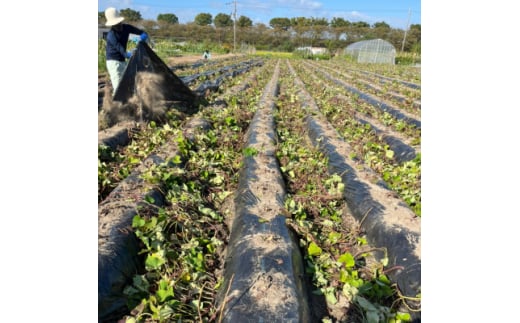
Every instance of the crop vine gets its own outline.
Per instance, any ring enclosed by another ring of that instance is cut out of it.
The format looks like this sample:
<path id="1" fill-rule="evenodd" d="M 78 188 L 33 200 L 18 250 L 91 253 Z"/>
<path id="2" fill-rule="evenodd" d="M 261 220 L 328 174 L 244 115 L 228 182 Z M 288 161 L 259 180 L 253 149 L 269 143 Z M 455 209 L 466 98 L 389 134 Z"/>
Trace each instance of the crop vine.
<path id="1" fill-rule="evenodd" d="M 217 91 L 207 95 L 208 104 L 194 117 L 204 120 L 209 126 L 205 129 L 197 128 L 190 137 L 185 134 L 187 120 L 182 122 L 175 118 L 160 126 L 153 123 L 141 124 L 127 147 L 113 150 L 105 146 L 98 147 L 98 196 L 99 202 L 152 153 L 163 145 L 176 144 L 178 154 L 163 164 L 151 166 L 141 174 L 143 179 L 160 187 L 165 200 L 164 206 L 154 207 L 150 196 L 146 200 L 150 207 L 140 208 L 132 223 L 133 230 L 140 243 L 144 271 L 134 276 L 131 283 L 125 288 L 130 314 L 122 318 L 127 322 L 219 322 L 222 309 L 215 306 L 216 293 L 223 287 L 223 256 L 229 233 L 226 204 L 234 195 L 243 158 L 257 152 L 243 149 L 244 139 L 264 88 L 272 75 L 276 60 L 266 58 L 263 67 L 254 70 L 254 79 L 251 72 L 231 78 Z M 420 216 L 420 152 L 414 159 L 401 163 L 396 162 L 391 149 L 368 125 L 359 123 L 355 118 L 357 113 L 367 114 L 411 140 L 415 145 L 420 146 L 420 131 L 364 102 L 354 95 L 346 95 L 344 89 L 315 75 L 299 61 L 295 60 L 297 75 L 290 73 L 286 64 L 280 64 L 280 93 L 276 100 L 275 122 L 278 138 L 276 154 L 287 191 L 283 212 L 288 217 L 287 223 L 298 236 L 308 280 L 312 287 L 310 299 L 323 301 L 328 309 L 313 313 L 320 322 L 405 322 L 410 320 L 410 314 L 400 312 L 401 306 L 408 306 L 407 301 L 420 303 L 420 294 L 416 298 L 404 296 L 386 276 L 397 267 L 386 268 L 387 260 L 375 261 L 374 254 L 387 251 L 369 246 L 359 224 L 352 224 L 343 196 L 344 185 L 339 176 L 328 174 L 328 158 L 310 143 L 304 123 L 306 113 L 302 108 L 294 78 L 301 78 L 323 113 L 354 150 L 356 155 L 381 176 L 404 201 Z M 207 68 L 218 69 L 220 64 L 185 69 L 185 75 L 202 72 Z M 245 82 L 251 82 L 251 86 L 236 92 L 229 91 Z M 399 84 L 387 83 L 386 89 L 402 88 Z M 384 71 L 385 75 L 392 75 L 391 71 Z M 418 310 L 409 306 L 410 312 Z"/>
<path id="2" fill-rule="evenodd" d="M 299 75 L 306 84 L 306 88 L 311 94 L 322 112 L 353 149 L 356 154 L 350 158 L 356 157 L 363 159 L 367 165 L 377 173 L 408 205 L 417 215 L 421 217 L 421 156 L 419 152 L 414 159 L 400 163 L 395 159 L 395 153 L 380 135 L 376 134 L 370 125 L 360 123 L 355 117 L 355 110 L 359 110 L 359 106 L 346 100 L 346 96 L 341 97 L 331 84 L 323 82 L 310 74 L 304 69 L 299 69 Z M 420 131 L 414 127 L 407 127 L 403 122 L 397 121 L 387 113 L 380 113 L 378 118 L 382 118 L 386 125 L 393 123 L 399 129 L 408 129 L 404 134 L 412 137 L 411 143 L 420 144 Z"/>
<path id="3" fill-rule="evenodd" d="M 167 204 L 154 214 L 139 213 L 134 217 L 133 226 L 136 235 L 142 243 L 146 272 L 135 276 L 132 284 L 125 289 L 131 314 L 125 318 L 127 322 L 208 322 L 216 320 L 220 309 L 215 307 L 215 296 L 222 283 L 223 250 L 228 238 L 229 230 L 225 223 L 226 212 L 223 205 L 236 189 L 238 172 L 241 165 L 243 136 L 249 125 L 258 97 L 255 89 L 251 88 L 236 95 L 224 95 L 227 106 L 220 108 L 207 108 L 201 112 L 200 117 L 210 122 L 210 129 L 197 129 L 189 139 L 179 130 L 174 138 L 185 161 L 182 165 L 179 159 L 175 166 L 168 164 L 152 167 L 142 175 L 144 179 L 155 184 L 161 184 Z M 259 83 L 265 82 L 268 71 L 259 73 Z"/>
<path id="4" fill-rule="evenodd" d="M 328 160 L 322 153 L 311 145 L 306 135 L 306 128 L 303 122 L 306 113 L 301 107 L 293 81 L 294 77 L 284 65 L 281 69 L 282 78 L 276 119 L 279 142 L 276 154 L 286 183 L 287 193 L 285 204 L 289 224 L 299 236 L 301 249 L 304 255 L 306 271 L 314 288 L 313 295 L 324 298 L 329 309 L 328 313 L 349 312 L 346 317 L 324 313 L 315 313 L 322 322 L 342 321 L 347 322 L 375 322 L 386 321 L 403 322 L 409 320 L 409 314 L 399 312 L 395 305 L 401 303 L 396 290 L 383 272 L 385 264 L 376 262 L 371 254 L 375 249 L 368 247 L 362 233 L 348 223 L 344 215 L 345 203 L 342 197 L 344 186 L 340 177 L 336 174 L 330 175 L 327 171 Z"/>

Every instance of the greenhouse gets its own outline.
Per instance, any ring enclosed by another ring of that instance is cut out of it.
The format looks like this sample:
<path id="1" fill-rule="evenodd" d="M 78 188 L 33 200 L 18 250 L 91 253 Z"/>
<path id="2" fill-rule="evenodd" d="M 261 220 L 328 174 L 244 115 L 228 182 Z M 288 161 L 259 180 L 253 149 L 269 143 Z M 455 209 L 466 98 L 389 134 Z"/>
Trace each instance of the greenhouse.
<path id="1" fill-rule="evenodd" d="M 395 64 L 396 49 L 392 44 L 384 40 L 380 39 L 374 39 L 372 40 L 360 41 L 350 45 L 345 48 L 345 53 L 353 58 L 356 62 L 363 63 L 374 63 L 391 64 Z"/>

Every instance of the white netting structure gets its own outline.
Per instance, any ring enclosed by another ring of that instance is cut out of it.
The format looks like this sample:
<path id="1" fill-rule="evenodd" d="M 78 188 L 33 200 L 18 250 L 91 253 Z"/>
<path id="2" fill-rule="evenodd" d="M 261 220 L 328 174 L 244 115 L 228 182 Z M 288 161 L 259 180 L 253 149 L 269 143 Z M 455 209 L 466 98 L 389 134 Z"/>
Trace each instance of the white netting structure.
<path id="1" fill-rule="evenodd" d="M 350 45 L 345 48 L 345 54 L 349 55 L 353 58 L 360 63 L 374 63 L 391 64 L 395 64 L 396 49 L 392 44 L 384 40 L 380 39 L 374 39 L 372 40 L 360 41 Z"/>

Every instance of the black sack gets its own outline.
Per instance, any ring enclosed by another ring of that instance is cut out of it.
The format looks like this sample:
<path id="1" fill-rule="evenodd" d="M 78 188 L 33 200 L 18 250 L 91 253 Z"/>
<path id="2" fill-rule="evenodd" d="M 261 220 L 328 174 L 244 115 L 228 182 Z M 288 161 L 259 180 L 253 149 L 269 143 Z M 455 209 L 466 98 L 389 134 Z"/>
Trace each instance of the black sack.
<path id="1" fill-rule="evenodd" d="M 194 106 L 196 98 L 196 94 L 191 91 L 182 81 L 157 55 L 148 45 L 147 42 L 139 41 L 134 53 L 130 59 L 122 78 L 114 94 L 113 100 L 122 102 L 124 105 L 136 92 L 136 77 L 139 72 L 147 72 L 152 73 L 161 77 L 161 95 L 164 100 L 182 104 L 186 108 L 193 108 L 183 112 L 193 113 L 197 112 Z"/>

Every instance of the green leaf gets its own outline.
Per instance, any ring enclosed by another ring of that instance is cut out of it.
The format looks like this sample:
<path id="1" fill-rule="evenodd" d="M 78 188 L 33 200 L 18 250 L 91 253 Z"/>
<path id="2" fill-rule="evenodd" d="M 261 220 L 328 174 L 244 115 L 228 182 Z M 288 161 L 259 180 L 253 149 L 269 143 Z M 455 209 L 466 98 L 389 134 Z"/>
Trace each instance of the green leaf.
<path id="1" fill-rule="evenodd" d="M 311 242 L 308 248 L 308 254 L 311 256 L 318 256 L 322 253 L 322 249 L 313 242 Z"/>
<path id="2" fill-rule="evenodd" d="M 342 293 L 350 300 L 352 300 L 358 293 L 358 288 L 355 287 L 349 284 L 345 284 L 343 287 Z"/>
<path id="3" fill-rule="evenodd" d="M 146 221 L 139 216 L 140 215 L 136 215 L 133 217 L 132 226 L 132 227 L 137 228 L 139 228 L 145 225 Z"/>
<path id="4" fill-rule="evenodd" d="M 387 276 L 383 274 L 378 277 L 378 281 L 380 281 L 387 285 L 391 285 L 391 283 Z"/>
<path id="5" fill-rule="evenodd" d="M 158 222 L 158 218 L 156 216 L 152 216 L 150 219 L 149 223 L 147 225 L 150 229 L 154 229 L 157 226 Z"/>
<path id="6" fill-rule="evenodd" d="M 232 192 L 230 191 L 223 191 L 219 193 L 218 192 L 218 196 L 219 200 L 223 201 L 225 198 L 232 194 Z"/>
<path id="7" fill-rule="evenodd" d="M 168 289 L 169 285 L 169 282 L 167 280 L 161 279 L 159 283 L 159 289 Z"/>
<path id="8" fill-rule="evenodd" d="M 141 160 L 139 158 L 133 157 L 129 157 L 128 160 L 129 163 L 132 164 L 139 164 Z"/>
<path id="9" fill-rule="evenodd" d="M 389 261 L 387 257 L 384 258 L 383 259 L 382 257 L 381 262 L 383 266 L 387 266 L 388 265 L 388 261 Z"/>
<path id="10" fill-rule="evenodd" d="M 331 231 L 328 236 L 328 240 L 329 240 L 331 244 L 336 244 L 341 238 L 342 234 L 337 232 Z"/>
<path id="11" fill-rule="evenodd" d="M 322 225 L 325 227 L 332 227 L 334 226 L 334 222 L 330 221 L 332 220 L 325 219 L 324 221 L 323 219 Z"/>
<path id="12" fill-rule="evenodd" d="M 356 239 L 358 243 L 360 246 L 368 244 L 367 243 L 367 241 L 365 237 L 357 237 Z"/>
<path id="13" fill-rule="evenodd" d="M 255 148 L 251 147 L 247 147 L 243 150 L 244 156 L 248 157 L 253 156 L 255 156 L 259 153 L 258 152 Z"/>
<path id="14" fill-rule="evenodd" d="M 126 286 L 123 291 L 123 294 L 128 296 L 132 296 L 139 293 L 139 290 L 135 288 L 132 286 Z"/>
<path id="15" fill-rule="evenodd" d="M 356 303 L 364 309 L 365 311 L 369 312 L 376 311 L 377 313 L 377 309 L 373 304 L 363 297 L 359 296 L 358 295 L 355 299 Z"/>
<path id="16" fill-rule="evenodd" d="M 209 216 L 213 219 L 219 219 L 219 214 L 210 208 L 205 207 L 201 206 L 199 206 L 199 211 L 203 214 Z"/>
<path id="17" fill-rule="evenodd" d="M 224 119 L 226 124 L 226 125 L 230 126 L 236 124 L 236 123 L 233 117 L 229 116 Z"/>
<path id="18" fill-rule="evenodd" d="M 386 150 L 385 154 L 387 158 L 393 159 L 391 158 L 393 158 L 395 154 L 393 150 Z"/>
<path id="19" fill-rule="evenodd" d="M 379 315 L 377 311 L 368 311 L 366 312 L 367 322 L 370 323 L 380 323 Z"/>
<path id="20" fill-rule="evenodd" d="M 396 319 L 399 319 L 405 321 L 410 321 L 411 319 L 411 315 L 409 313 L 405 313 L 397 312 L 396 317 Z"/>
<path id="21" fill-rule="evenodd" d="M 171 292 L 168 290 L 158 290 L 156 294 L 157 294 L 159 301 L 162 302 L 166 301 L 167 298 L 171 296 L 173 297 L 173 292 Z"/>
<path id="22" fill-rule="evenodd" d="M 158 269 L 162 265 L 166 262 L 161 253 L 157 252 L 147 256 L 145 263 L 146 268 L 150 270 Z"/>
<path id="23" fill-rule="evenodd" d="M 222 176 L 218 175 L 217 176 L 211 179 L 210 182 L 211 183 L 216 185 L 220 185 L 224 182 L 224 178 Z"/>
<path id="24" fill-rule="evenodd" d="M 344 263 L 346 268 L 352 268 L 354 265 L 355 267 L 355 260 L 353 256 L 349 253 L 348 252 L 341 255 L 338 260 L 339 262 Z"/>
<path id="25" fill-rule="evenodd" d="M 145 275 L 138 275 L 133 277 L 133 285 L 139 290 L 144 292 L 148 292 L 149 287 L 149 283 L 144 276 Z"/>
<path id="26" fill-rule="evenodd" d="M 165 320 L 175 313 L 171 307 L 167 305 L 164 305 L 160 307 L 159 314 L 159 319 L 161 320 Z"/>
<path id="27" fill-rule="evenodd" d="M 204 206 L 199 206 L 199 210 L 202 214 L 207 215 L 209 215 L 214 212 L 211 208 L 203 207 Z"/>
<path id="28" fill-rule="evenodd" d="M 328 304 L 334 305 L 338 302 L 336 297 L 335 296 L 334 288 L 327 288 L 324 292 L 326 300 Z"/>
<path id="29" fill-rule="evenodd" d="M 155 296 L 151 295 L 149 298 L 149 301 L 147 301 L 148 306 L 149 306 L 152 313 L 153 314 L 157 315 L 158 309 L 156 306 L 156 300 Z"/>
<path id="30" fill-rule="evenodd" d="M 171 160 L 171 162 L 177 165 L 181 164 L 182 163 L 182 159 L 181 159 L 180 155 L 175 155 Z"/>
<path id="31" fill-rule="evenodd" d="M 340 282 L 345 283 L 348 281 L 349 275 L 348 271 L 344 269 L 340 269 L 340 276 L 339 278 Z"/>

